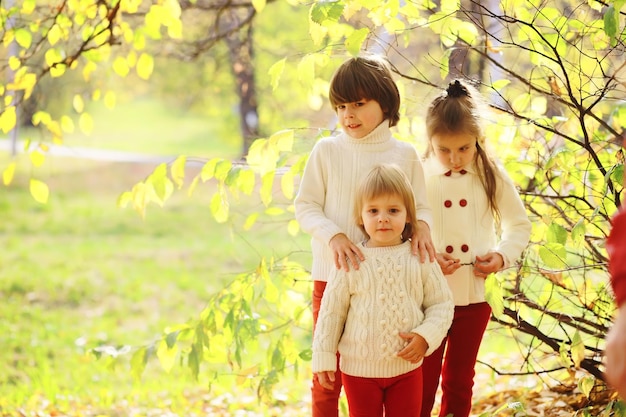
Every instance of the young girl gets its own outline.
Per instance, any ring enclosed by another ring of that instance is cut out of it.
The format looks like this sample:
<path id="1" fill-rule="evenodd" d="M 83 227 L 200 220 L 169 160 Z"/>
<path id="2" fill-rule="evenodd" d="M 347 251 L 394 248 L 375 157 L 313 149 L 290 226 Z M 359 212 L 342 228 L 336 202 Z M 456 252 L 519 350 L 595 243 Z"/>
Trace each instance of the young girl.
<path id="1" fill-rule="evenodd" d="M 362 240 L 363 235 L 351 217 L 351 210 L 358 181 L 375 165 L 382 162 L 395 162 L 407 174 L 415 193 L 417 225 L 413 230 L 412 245 L 414 255 L 419 251 L 421 259 L 434 260 L 435 254 L 430 235 L 429 224 L 433 217 L 427 204 L 422 165 L 415 149 L 411 144 L 393 139 L 390 129 L 399 121 L 400 96 L 387 64 L 383 59 L 373 56 L 351 58 L 341 65 L 331 80 L 329 95 L 330 102 L 337 114 L 342 133 L 333 137 L 321 139 L 314 147 L 307 162 L 295 202 L 296 218 L 304 231 L 312 235 L 311 241 L 313 260 L 311 275 L 314 283 L 312 303 L 313 309 L 314 329 L 322 297 L 328 278 L 335 269 L 357 269 L 364 256 L 359 246 L 354 243 Z M 338 401 L 341 390 L 341 378 L 337 376 L 333 390 L 322 387 L 314 376 L 312 388 L 313 417 L 338 417 Z"/>
<path id="2" fill-rule="evenodd" d="M 430 417 L 440 377 L 443 394 L 439 416 L 467 417 L 470 413 L 475 364 L 480 344 L 492 311 L 485 300 L 485 277 L 507 267 L 519 257 L 529 241 L 531 226 L 523 204 L 509 176 L 486 154 L 484 133 L 480 122 L 483 103 L 477 91 L 468 84 L 457 80 L 450 84 L 447 90 L 433 100 L 428 109 L 426 119 L 428 142 L 425 165 L 428 200 L 434 212 L 433 239 L 437 252 L 437 259 L 452 291 L 455 307 L 453 323 L 444 342 L 424 363 L 424 396 L 421 417 Z"/>
<path id="3" fill-rule="evenodd" d="M 437 262 L 423 262 L 411 253 L 409 238 L 417 224 L 414 197 L 411 184 L 401 169 L 394 165 L 381 165 L 375 167 L 367 176 L 357 192 L 354 207 L 355 222 L 365 234 L 365 239 L 355 244 L 365 256 L 358 269 L 335 271 L 322 300 L 317 327 L 314 334 L 312 367 L 322 386 L 332 389 L 336 378 L 336 351 L 340 352 L 340 367 L 351 417 L 413 417 L 418 417 L 421 409 L 422 375 L 421 365 L 423 358 L 439 346 L 452 320 L 453 308 L 451 294 Z"/>

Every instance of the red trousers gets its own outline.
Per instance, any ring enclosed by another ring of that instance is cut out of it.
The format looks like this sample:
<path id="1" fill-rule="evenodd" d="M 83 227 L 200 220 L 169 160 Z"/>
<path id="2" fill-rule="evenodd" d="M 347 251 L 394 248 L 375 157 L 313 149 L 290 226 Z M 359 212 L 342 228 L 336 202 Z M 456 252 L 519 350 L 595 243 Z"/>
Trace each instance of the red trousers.
<path id="1" fill-rule="evenodd" d="M 471 410 L 473 381 L 475 373 L 474 369 L 480 345 L 491 314 L 491 307 L 486 303 L 479 303 L 466 306 L 456 306 L 453 321 L 447 336 L 439 348 L 423 361 L 423 397 L 421 417 L 430 417 L 441 376 L 442 394 L 440 417 L 452 415 L 456 417 L 468 417 Z"/>
<path id="2" fill-rule="evenodd" d="M 357 377 L 343 374 L 343 383 L 348 401 L 350 417 L 397 417 L 419 417 L 422 403 L 422 367 L 407 373 L 393 378 L 369 378 Z"/>
<path id="3" fill-rule="evenodd" d="M 342 375 L 339 369 L 339 354 L 337 354 L 337 371 L 335 374 L 335 382 L 333 390 L 328 390 L 321 386 L 317 380 L 316 376 L 313 377 L 311 392 L 312 392 L 312 417 L 338 417 L 339 413 L 339 399 L 342 387 Z M 323 293 L 327 283 L 323 281 L 314 281 L 312 300 L 314 330 L 318 317 Z"/>

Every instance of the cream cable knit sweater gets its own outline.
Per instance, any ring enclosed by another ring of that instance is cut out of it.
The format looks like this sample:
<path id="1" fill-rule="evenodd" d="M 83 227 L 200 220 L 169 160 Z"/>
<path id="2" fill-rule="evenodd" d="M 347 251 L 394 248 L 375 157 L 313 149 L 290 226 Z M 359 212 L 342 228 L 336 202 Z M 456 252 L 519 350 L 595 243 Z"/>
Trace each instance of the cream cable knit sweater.
<path id="1" fill-rule="evenodd" d="M 426 222 L 432 227 L 432 214 L 427 202 L 425 187 L 425 178 L 420 159 L 415 149 L 411 144 L 399 141 L 392 136 L 386 119 L 368 135 L 360 139 L 355 139 L 344 133 L 337 136 L 322 139 L 316 143 L 308 159 L 295 201 L 295 215 L 303 231 L 312 235 L 311 241 L 313 260 L 311 275 L 314 280 L 326 281 L 335 269 L 329 242 L 334 235 L 344 232 L 353 242 L 360 242 L 364 237 L 352 216 L 352 209 L 357 185 L 377 163 L 395 163 L 406 173 L 412 185 L 416 200 L 417 218 Z"/>
<path id="2" fill-rule="evenodd" d="M 366 258 L 361 264 L 359 270 L 338 271 L 329 282 L 324 294 L 314 335 L 312 368 L 314 372 L 336 370 L 336 351 L 341 352 L 340 367 L 343 372 L 351 376 L 384 378 L 398 376 L 418 368 L 422 363 L 413 364 L 395 355 L 408 343 L 398 336 L 398 332 L 412 332 L 421 335 L 428 343 L 427 356 L 439 347 L 451 324 L 454 311 L 451 292 L 437 263 L 421 263 L 419 257 L 412 255 L 409 241 L 397 246 L 370 248 L 359 245 Z"/>

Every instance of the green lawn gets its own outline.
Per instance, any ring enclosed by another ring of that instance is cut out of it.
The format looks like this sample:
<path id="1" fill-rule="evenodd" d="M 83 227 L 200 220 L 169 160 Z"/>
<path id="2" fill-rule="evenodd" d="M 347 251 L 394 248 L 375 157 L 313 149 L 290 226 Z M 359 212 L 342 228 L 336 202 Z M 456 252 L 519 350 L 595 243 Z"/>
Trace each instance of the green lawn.
<path id="1" fill-rule="evenodd" d="M 191 197 L 181 190 L 164 207 L 150 206 L 144 220 L 131 208 L 121 209 L 116 206 L 116 198 L 153 169 L 150 165 L 78 160 L 49 156 L 43 166 L 30 170 L 21 156 L 15 183 L 1 189 L 0 264 L 0 333 L 3 339 L 0 354 L 0 415 L 11 415 L 19 406 L 29 411 L 57 409 L 64 413 L 79 406 L 112 415 L 111 411 L 127 400 L 140 410 L 153 407 L 170 410 L 193 409 L 190 398 L 206 403 L 232 391 L 234 378 L 226 378 L 210 388 L 192 379 L 187 369 L 175 366 L 170 375 L 163 372 L 156 361 L 149 364 L 141 381 L 133 381 L 126 360 L 112 370 L 108 360 L 97 360 L 88 350 L 98 345 L 133 346 L 147 343 L 159 337 L 167 326 L 185 322 L 199 314 L 210 295 L 239 273 L 253 270 L 261 258 L 308 250 L 308 237 L 291 237 L 273 224 L 260 222 L 245 234 L 237 224 L 248 208 L 257 208 L 251 200 L 236 209 L 234 224 L 218 224 L 212 219 L 208 207 L 211 184 L 201 185 Z M 50 184 L 51 196 L 47 205 L 38 204 L 31 198 L 25 185 L 31 173 Z M 248 402 L 253 409 L 262 409 L 254 398 L 254 390 L 243 388 L 239 407 Z M 306 381 L 300 381 L 298 390 L 289 390 L 289 400 L 297 404 L 308 387 Z M 6 154 L 0 157 L 3 168 L 9 160 Z"/>

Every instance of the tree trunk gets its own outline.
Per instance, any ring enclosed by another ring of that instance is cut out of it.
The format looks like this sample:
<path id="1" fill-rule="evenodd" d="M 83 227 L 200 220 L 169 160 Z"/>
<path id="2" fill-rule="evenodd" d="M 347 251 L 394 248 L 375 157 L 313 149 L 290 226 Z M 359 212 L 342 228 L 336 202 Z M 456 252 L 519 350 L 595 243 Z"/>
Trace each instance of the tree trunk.
<path id="1" fill-rule="evenodd" d="M 236 80 L 236 86 L 239 102 L 240 129 L 243 141 L 242 153 L 242 157 L 247 154 L 251 144 L 259 135 L 259 128 L 258 105 L 256 93 L 255 77 L 253 61 L 254 56 L 253 51 L 253 31 L 252 22 L 246 28 L 240 31 L 236 31 L 230 34 L 226 38 L 226 42 L 228 46 L 232 70 Z"/>

